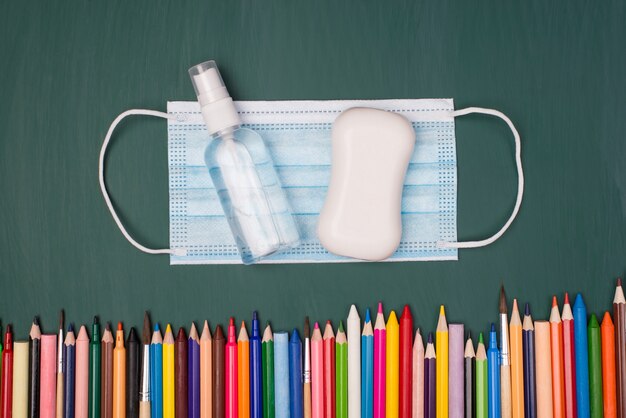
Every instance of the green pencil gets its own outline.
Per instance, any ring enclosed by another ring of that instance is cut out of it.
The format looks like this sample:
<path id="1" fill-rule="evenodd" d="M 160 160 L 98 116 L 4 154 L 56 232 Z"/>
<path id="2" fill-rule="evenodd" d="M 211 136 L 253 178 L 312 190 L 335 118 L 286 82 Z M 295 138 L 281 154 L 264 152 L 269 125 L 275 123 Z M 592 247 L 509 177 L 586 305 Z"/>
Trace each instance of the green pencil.
<path id="1" fill-rule="evenodd" d="M 90 378 L 89 383 L 89 418 L 100 418 L 101 396 L 101 392 L 100 388 L 101 382 L 101 356 L 100 333 L 100 326 L 98 322 L 98 318 L 94 316 L 94 321 L 92 327 L 92 336 L 90 344 L 90 355 L 89 374 Z"/>
<path id="2" fill-rule="evenodd" d="M 590 418 L 603 418 L 603 400 L 602 385 L 601 344 L 601 330 L 595 314 L 592 314 L 588 324 L 588 345 L 589 367 L 590 409 Z"/>
<path id="3" fill-rule="evenodd" d="M 475 402 L 476 414 L 476 418 L 488 418 L 488 373 L 486 352 L 482 333 L 480 333 L 477 347 L 475 363 L 475 391 L 476 397 Z"/>
<path id="4" fill-rule="evenodd" d="M 263 418 L 274 418 L 275 414 L 274 393 L 274 344 L 272 331 L 269 322 L 265 329 L 262 340 L 262 360 L 263 390 Z"/>
<path id="5" fill-rule="evenodd" d="M 336 343 L 336 401 L 336 418 L 348 418 L 348 410 L 347 387 L 348 384 L 347 377 L 348 347 L 347 340 L 342 321 L 340 323 L 335 343 Z"/>

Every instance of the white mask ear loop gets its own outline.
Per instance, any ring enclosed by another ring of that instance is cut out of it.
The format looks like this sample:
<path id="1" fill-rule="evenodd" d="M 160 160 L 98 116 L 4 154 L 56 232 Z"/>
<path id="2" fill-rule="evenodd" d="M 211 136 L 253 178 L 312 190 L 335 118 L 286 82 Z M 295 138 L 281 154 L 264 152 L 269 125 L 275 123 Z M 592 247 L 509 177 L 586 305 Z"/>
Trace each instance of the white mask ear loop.
<path id="1" fill-rule="evenodd" d="M 517 196 L 514 208 L 509 218 L 499 231 L 490 237 L 479 241 L 455 242 L 445 242 L 441 241 L 436 244 L 441 248 L 476 248 L 486 246 L 493 243 L 503 235 L 510 226 L 517 215 L 521 205 L 524 189 L 524 178 L 521 157 L 521 142 L 519 134 L 512 122 L 507 116 L 497 110 L 474 107 L 463 109 L 451 112 L 450 116 L 454 117 L 466 115 L 472 113 L 477 113 L 490 115 L 498 117 L 506 122 L 513 134 L 515 143 L 515 160 L 517 169 L 518 181 Z"/>
<path id="2" fill-rule="evenodd" d="M 104 176 L 104 164 L 106 152 L 113 132 L 119 123 L 128 116 L 135 115 L 142 115 L 160 117 L 165 119 L 176 120 L 177 116 L 162 112 L 150 110 L 138 109 L 131 109 L 120 114 L 112 123 L 106 135 L 100 152 L 99 161 L 99 182 L 101 191 L 107 206 L 118 227 L 126 239 L 135 247 L 141 251 L 150 254 L 171 254 L 180 256 L 184 256 L 187 252 L 183 249 L 151 249 L 144 246 L 137 242 L 127 231 L 118 216 L 114 208 L 105 185 Z"/>

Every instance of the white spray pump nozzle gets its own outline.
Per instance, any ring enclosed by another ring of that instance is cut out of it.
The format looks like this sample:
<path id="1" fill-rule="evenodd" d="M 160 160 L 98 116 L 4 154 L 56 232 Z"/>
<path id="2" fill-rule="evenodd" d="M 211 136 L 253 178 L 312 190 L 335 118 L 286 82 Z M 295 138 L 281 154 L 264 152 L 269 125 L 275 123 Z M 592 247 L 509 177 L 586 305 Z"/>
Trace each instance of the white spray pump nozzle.
<path id="1" fill-rule="evenodd" d="M 211 60 L 199 64 L 194 66 L 189 69 L 189 74 L 196 93 L 209 134 L 212 135 L 224 129 L 242 124 L 233 102 L 223 81 L 220 74 L 215 61 Z"/>

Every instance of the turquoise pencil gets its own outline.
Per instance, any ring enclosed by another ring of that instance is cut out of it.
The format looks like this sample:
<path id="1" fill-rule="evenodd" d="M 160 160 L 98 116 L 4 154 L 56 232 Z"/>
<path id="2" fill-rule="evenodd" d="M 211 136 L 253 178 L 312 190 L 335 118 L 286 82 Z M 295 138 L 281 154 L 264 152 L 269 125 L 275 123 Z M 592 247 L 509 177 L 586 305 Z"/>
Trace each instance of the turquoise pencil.
<path id="1" fill-rule="evenodd" d="M 159 326 L 158 324 L 155 324 L 154 331 L 151 342 L 150 349 L 150 391 L 151 413 L 151 418 L 163 418 L 163 379 L 162 374 L 163 366 L 162 343 L 163 341 Z"/>
<path id="2" fill-rule="evenodd" d="M 589 377 L 588 356 L 587 319 L 587 310 L 581 294 L 578 294 L 573 305 L 575 350 L 576 368 L 576 390 L 577 412 L 577 418 L 590 418 L 590 413 Z"/>
<path id="3" fill-rule="evenodd" d="M 374 342 L 373 331 L 371 321 L 370 310 L 367 308 L 361 339 L 361 349 L 362 347 L 361 359 L 361 418 L 373 418 L 373 348 Z"/>

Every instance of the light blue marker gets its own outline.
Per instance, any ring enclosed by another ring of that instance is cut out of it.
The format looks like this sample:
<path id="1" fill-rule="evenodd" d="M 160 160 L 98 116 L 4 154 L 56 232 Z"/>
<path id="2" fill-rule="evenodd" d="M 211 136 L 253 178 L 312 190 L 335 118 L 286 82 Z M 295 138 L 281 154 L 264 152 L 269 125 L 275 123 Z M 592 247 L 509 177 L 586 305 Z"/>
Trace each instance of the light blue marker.
<path id="1" fill-rule="evenodd" d="M 501 418 L 501 399 L 500 376 L 500 354 L 497 343 L 497 337 L 495 328 L 495 324 L 492 323 L 489 338 L 489 347 L 487 351 L 488 369 L 488 418 Z"/>
<path id="2" fill-rule="evenodd" d="M 361 339 L 361 347 L 362 351 L 361 358 L 361 418 L 373 418 L 373 340 L 374 340 L 370 314 L 370 310 L 367 308 Z"/>
<path id="3" fill-rule="evenodd" d="M 290 418 L 290 405 L 289 382 L 289 350 L 288 333 L 284 332 L 277 332 L 273 334 L 274 340 L 274 388 L 275 404 L 275 418 Z"/>
<path id="4" fill-rule="evenodd" d="M 573 308 L 575 345 L 576 375 L 576 390 L 577 412 L 577 418 L 590 418 L 589 379 L 588 356 L 587 319 L 587 310 L 581 294 L 577 294 Z"/>

